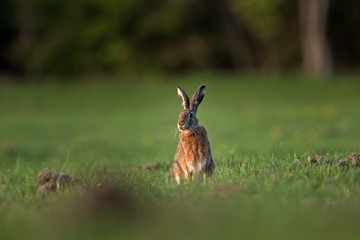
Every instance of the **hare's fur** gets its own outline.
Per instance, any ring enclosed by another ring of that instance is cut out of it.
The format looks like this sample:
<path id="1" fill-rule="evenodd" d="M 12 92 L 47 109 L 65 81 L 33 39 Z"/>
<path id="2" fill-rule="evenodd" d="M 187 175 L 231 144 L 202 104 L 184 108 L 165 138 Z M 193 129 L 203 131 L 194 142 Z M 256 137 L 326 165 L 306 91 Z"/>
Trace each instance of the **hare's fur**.
<path id="1" fill-rule="evenodd" d="M 183 104 L 184 110 L 179 113 L 178 128 L 180 132 L 179 138 L 179 142 L 176 153 L 173 168 L 173 174 L 176 182 L 179 184 L 182 178 L 190 179 L 196 176 L 201 176 L 205 181 L 207 177 L 212 175 L 214 171 L 215 165 L 211 155 L 210 145 L 205 128 L 199 125 L 196 116 L 196 111 L 205 94 L 205 86 L 201 86 L 195 93 L 190 102 L 186 94 L 182 89 L 178 87 L 178 94 Z"/>

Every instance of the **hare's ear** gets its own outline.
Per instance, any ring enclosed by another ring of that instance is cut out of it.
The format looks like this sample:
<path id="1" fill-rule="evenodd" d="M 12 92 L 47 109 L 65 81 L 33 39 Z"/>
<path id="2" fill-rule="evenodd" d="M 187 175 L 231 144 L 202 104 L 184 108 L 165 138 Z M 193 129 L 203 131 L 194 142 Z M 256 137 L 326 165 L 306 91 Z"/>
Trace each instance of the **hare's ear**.
<path id="1" fill-rule="evenodd" d="M 191 102 L 190 109 L 191 109 L 195 112 L 196 112 L 198 107 L 202 101 L 204 97 L 206 91 L 206 87 L 204 85 L 200 87 L 199 87 L 192 97 Z"/>
<path id="2" fill-rule="evenodd" d="M 178 96 L 179 96 L 182 103 L 182 105 L 184 109 L 188 109 L 189 107 L 189 99 L 186 93 L 179 87 L 177 87 Z"/>

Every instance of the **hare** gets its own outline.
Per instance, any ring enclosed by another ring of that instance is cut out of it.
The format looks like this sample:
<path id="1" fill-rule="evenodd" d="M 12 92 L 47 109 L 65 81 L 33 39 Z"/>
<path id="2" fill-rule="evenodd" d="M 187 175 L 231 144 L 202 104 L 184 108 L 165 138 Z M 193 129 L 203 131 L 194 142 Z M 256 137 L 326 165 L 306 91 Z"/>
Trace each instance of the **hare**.
<path id="1" fill-rule="evenodd" d="M 182 103 L 184 109 L 179 114 L 179 118 L 177 126 L 180 132 L 178 145 L 173 166 L 173 173 L 176 183 L 180 184 L 181 178 L 189 179 L 194 177 L 194 175 L 201 177 L 202 175 L 204 182 L 208 176 L 212 176 L 215 166 L 215 164 L 211 154 L 210 145 L 205 128 L 199 125 L 196 116 L 197 109 L 204 97 L 206 90 L 205 86 L 203 85 L 195 92 L 190 102 L 186 93 L 179 87 L 177 89 L 178 95 Z"/>

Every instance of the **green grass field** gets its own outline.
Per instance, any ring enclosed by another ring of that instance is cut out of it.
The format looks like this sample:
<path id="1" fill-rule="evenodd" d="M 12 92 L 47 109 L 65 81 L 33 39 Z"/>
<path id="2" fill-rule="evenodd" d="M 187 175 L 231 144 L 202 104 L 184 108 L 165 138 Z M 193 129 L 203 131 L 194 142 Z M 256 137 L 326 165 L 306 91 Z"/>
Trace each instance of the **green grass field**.
<path id="1" fill-rule="evenodd" d="M 360 234 L 360 168 L 352 166 L 341 168 L 334 165 L 353 152 L 360 153 L 360 98 L 358 77 L 336 77 L 325 83 L 310 81 L 297 77 L 263 77 L 216 74 L 194 74 L 186 76 L 132 77 L 117 83 L 108 79 L 103 84 L 100 80 L 87 83 L 58 83 L 50 82 L 34 85 L 22 85 L 2 84 L 0 90 L 0 239 L 159 239 L 208 238 L 213 239 L 356 239 Z M 177 186 L 172 179 L 170 168 L 178 140 L 176 124 L 181 105 L 175 89 L 179 85 L 191 95 L 202 83 L 207 86 L 206 96 L 198 111 L 199 122 L 207 129 L 216 165 L 215 176 L 205 184 L 195 181 Z M 37 195 L 35 185 L 37 174 L 46 169 L 58 173 L 69 173 L 73 179 L 79 179 L 79 183 L 43 197 Z M 305 165 L 307 158 L 319 154 L 330 160 L 331 164 Z M 141 167 L 157 163 L 157 169 L 150 171 Z"/>

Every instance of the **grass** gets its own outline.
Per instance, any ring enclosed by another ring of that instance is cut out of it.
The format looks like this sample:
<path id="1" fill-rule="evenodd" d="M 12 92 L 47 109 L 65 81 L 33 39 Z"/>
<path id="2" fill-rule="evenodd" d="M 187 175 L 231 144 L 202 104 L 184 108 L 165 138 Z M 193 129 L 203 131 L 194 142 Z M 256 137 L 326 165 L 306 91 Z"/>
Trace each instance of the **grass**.
<path id="1" fill-rule="evenodd" d="M 91 239 L 139 239 L 230 238 L 259 239 L 350 239 L 360 235 L 357 225 L 360 219 L 360 168 L 349 166 L 340 169 L 333 164 L 304 166 L 308 156 L 323 155 L 334 163 L 344 159 L 349 153 L 360 152 L 360 113 L 358 109 L 360 98 L 358 91 L 360 84 L 355 77 L 336 77 L 327 82 L 314 82 L 296 77 L 262 77 L 213 74 L 195 74 L 190 76 L 134 77 L 119 82 L 63 83 L 46 83 L 35 85 L 1 85 L 0 93 L 0 239 L 33 239 L 46 237 L 66 239 L 86 238 Z M 190 95 L 202 84 L 207 85 L 207 94 L 198 111 L 199 121 L 208 131 L 214 157 L 217 165 L 214 178 L 206 184 L 194 182 L 177 186 L 172 179 L 170 168 L 177 144 L 176 120 L 181 106 L 175 90 L 179 84 Z M 47 168 L 56 173 L 63 171 L 80 180 L 80 184 L 42 198 L 37 196 L 35 187 L 36 175 Z M 141 165 L 158 164 L 156 171 L 142 170 Z"/>

